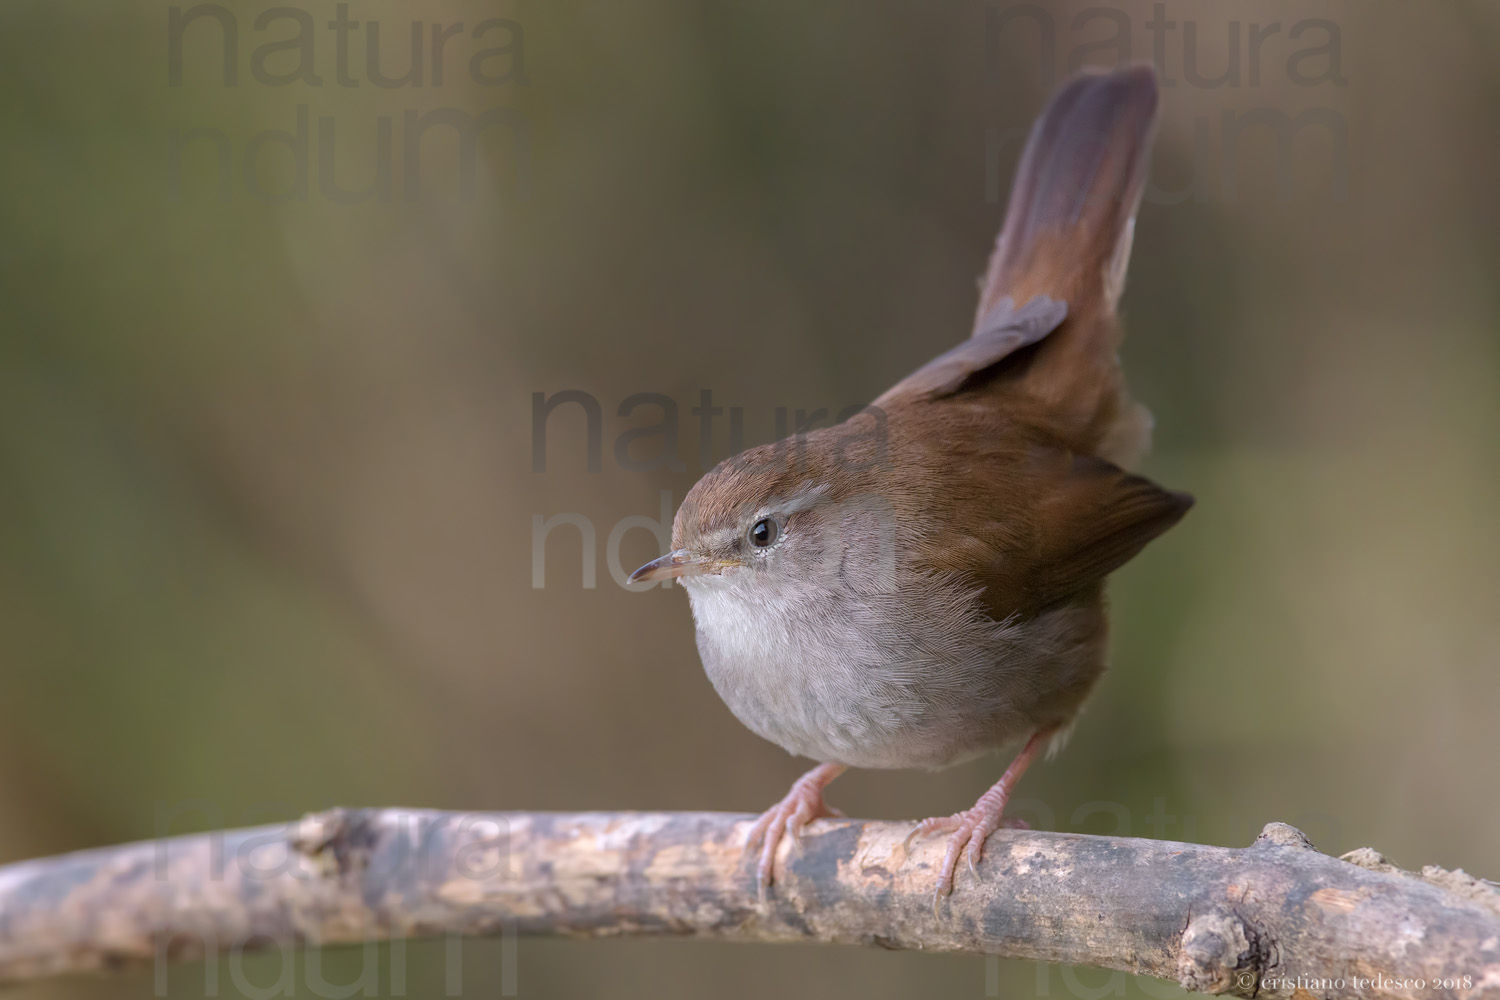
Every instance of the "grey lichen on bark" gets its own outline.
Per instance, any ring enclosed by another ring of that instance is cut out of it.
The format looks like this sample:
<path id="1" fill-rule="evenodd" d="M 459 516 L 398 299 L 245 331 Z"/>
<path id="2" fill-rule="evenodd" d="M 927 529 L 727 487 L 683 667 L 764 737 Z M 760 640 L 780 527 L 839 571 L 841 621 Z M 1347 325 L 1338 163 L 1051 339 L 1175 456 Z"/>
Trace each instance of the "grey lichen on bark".
<path id="1" fill-rule="evenodd" d="M 740 941 L 833 943 L 963 952 L 1092 965 L 1172 979 L 1192 991 L 1246 995 L 1500 997 L 1500 906 L 1493 886 L 1459 872 L 1405 873 L 1371 852 L 1341 860 L 1321 854 L 1294 828 L 1273 823 L 1246 849 L 1032 831 L 1001 831 L 990 838 L 977 880 L 965 877 L 934 916 L 931 899 L 942 838 L 902 849 L 909 823 L 820 820 L 778 854 L 774 891 L 763 901 L 742 851 L 752 817 L 720 814 L 465 814 L 391 809 L 334 810 L 281 826 L 177 837 L 0 867 L 0 983 L 220 954 L 259 941 L 325 946 L 443 935 L 685 935 Z"/>

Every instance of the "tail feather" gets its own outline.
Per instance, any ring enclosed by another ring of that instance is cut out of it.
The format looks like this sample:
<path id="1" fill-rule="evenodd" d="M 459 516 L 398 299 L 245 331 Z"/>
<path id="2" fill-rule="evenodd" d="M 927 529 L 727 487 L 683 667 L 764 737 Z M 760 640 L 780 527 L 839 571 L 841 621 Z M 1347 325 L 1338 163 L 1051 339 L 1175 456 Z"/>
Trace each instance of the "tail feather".
<path id="1" fill-rule="evenodd" d="M 1157 81 L 1149 65 L 1106 73 L 1084 72 L 1062 87 L 1034 125 L 1015 178 L 1005 222 L 988 267 L 975 326 L 976 336 L 987 328 L 989 316 L 1007 300 L 1022 304 L 1039 295 L 1067 303 L 1067 321 L 1038 345 L 1024 378 L 1031 390 L 1055 409 L 1061 431 L 1079 447 L 1127 463 L 1144 448 L 1150 417 L 1128 401 L 1116 354 L 1118 331 L 1113 312 L 1123 287 L 1136 212 L 1144 189 L 1157 109 Z"/>
<path id="2" fill-rule="evenodd" d="M 1157 108 L 1156 76 L 1148 65 L 1105 74 L 1083 72 L 1060 90 L 1033 127 L 1014 182 L 1005 222 L 990 263 L 979 313 L 981 320 L 1002 296 L 1021 302 L 1039 293 L 1068 301 L 1076 312 L 1087 308 L 1095 297 L 1111 309 L 1119 294 L 1134 218 L 1144 187 Z"/>

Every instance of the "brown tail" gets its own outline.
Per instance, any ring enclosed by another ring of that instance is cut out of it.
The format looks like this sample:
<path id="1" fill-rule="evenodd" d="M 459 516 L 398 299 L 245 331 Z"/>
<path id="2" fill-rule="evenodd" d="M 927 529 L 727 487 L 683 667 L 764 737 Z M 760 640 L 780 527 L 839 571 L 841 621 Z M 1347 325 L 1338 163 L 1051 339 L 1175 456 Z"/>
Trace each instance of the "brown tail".
<path id="1" fill-rule="evenodd" d="M 1156 76 L 1148 65 L 1108 73 L 1086 72 L 1072 78 L 1057 93 L 1033 127 L 1016 176 L 1003 228 L 991 259 L 976 320 L 976 333 L 1005 297 L 1019 306 L 1040 295 L 1067 303 L 1068 321 L 1039 344 L 1024 379 L 1033 393 L 1054 409 L 1062 431 L 1081 448 L 1127 463 L 1143 448 L 1150 418 L 1128 402 L 1115 353 L 1119 336 L 1113 313 L 1123 286 L 1135 215 L 1145 184 L 1157 108 Z"/>

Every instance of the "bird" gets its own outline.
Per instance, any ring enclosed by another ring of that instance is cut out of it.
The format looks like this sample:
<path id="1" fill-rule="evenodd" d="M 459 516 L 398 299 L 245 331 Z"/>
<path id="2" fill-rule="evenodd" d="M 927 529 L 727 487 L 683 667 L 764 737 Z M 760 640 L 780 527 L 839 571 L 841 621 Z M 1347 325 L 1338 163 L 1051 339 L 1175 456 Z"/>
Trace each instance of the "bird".
<path id="1" fill-rule="evenodd" d="M 825 801 L 824 787 L 847 769 L 938 769 L 1019 745 L 1014 761 L 970 809 L 921 821 L 907 839 L 947 834 L 933 905 L 952 892 L 961 855 L 975 873 L 1015 785 L 1040 752 L 1061 746 L 1108 663 L 1105 579 L 1183 517 L 1194 500 L 1129 470 L 1148 449 L 1153 420 L 1128 392 L 1118 352 L 1122 334 L 1117 315 L 1157 117 L 1158 89 L 1149 65 L 1081 71 L 1057 89 L 1030 132 L 984 278 L 972 333 L 841 423 L 747 450 L 713 467 L 690 489 L 673 520 L 671 551 L 634 571 L 631 583 L 678 580 L 689 595 L 702 665 L 718 694 L 750 731 L 816 763 L 749 831 L 746 848 L 763 894 L 772 883 L 777 846 L 817 818 L 842 815 Z"/>

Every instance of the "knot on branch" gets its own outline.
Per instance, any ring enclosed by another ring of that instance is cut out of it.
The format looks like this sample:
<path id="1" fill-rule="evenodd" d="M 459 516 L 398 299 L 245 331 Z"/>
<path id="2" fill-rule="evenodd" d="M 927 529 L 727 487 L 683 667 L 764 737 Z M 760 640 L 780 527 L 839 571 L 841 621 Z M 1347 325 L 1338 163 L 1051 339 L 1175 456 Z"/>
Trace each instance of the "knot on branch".
<path id="1" fill-rule="evenodd" d="M 1249 937 L 1243 924 L 1238 918 L 1224 913 L 1212 912 L 1194 917 L 1182 935 L 1178 961 L 1178 982 L 1187 991 L 1223 994 L 1232 990 L 1248 995 L 1253 992 L 1257 976 L 1254 968 L 1248 968 L 1251 949 Z"/>
<path id="2" fill-rule="evenodd" d="M 377 839 L 372 813 L 367 810 L 335 808 L 319 813 L 310 813 L 304 816 L 289 840 L 290 848 L 314 863 L 320 873 L 327 876 L 356 874 L 368 867 Z"/>
<path id="3" fill-rule="evenodd" d="M 1300 830 L 1287 824 L 1274 821 L 1266 824 L 1252 846 L 1276 846 L 1316 851 L 1315 847 L 1307 836 Z"/>
<path id="4" fill-rule="evenodd" d="M 1410 875 L 1409 873 L 1390 862 L 1383 854 L 1369 847 L 1361 847 L 1342 855 L 1341 860 L 1368 870 L 1387 874 Z"/>

